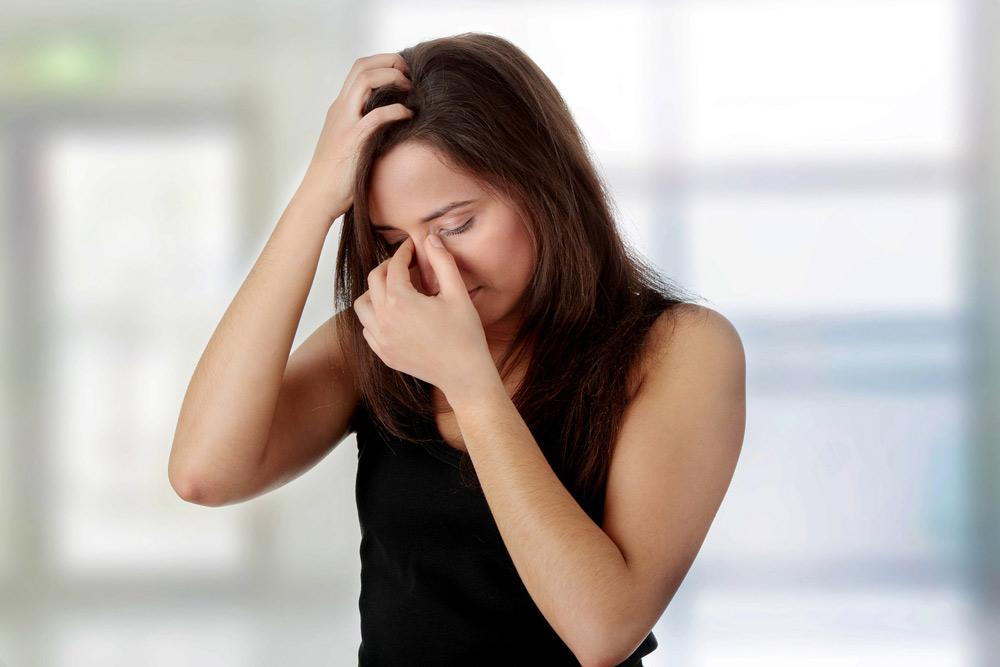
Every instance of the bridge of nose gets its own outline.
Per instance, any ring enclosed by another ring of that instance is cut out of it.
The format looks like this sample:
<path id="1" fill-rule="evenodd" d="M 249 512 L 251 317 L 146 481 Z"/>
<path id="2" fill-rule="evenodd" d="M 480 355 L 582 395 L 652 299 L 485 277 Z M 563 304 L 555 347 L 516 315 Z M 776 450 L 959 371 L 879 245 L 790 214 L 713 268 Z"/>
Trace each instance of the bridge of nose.
<path id="1" fill-rule="evenodd" d="M 416 273 L 417 281 L 413 283 L 422 293 L 429 296 L 435 294 L 439 291 L 434 274 L 433 269 L 427 257 L 422 251 L 414 250 L 414 258 L 410 268 L 412 281 L 414 269 L 416 269 Z"/>

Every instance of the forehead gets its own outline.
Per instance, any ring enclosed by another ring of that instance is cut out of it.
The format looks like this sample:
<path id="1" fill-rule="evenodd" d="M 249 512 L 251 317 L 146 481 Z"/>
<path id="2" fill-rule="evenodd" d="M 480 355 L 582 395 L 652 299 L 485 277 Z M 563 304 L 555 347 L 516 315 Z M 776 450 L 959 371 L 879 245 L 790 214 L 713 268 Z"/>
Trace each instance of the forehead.
<path id="1" fill-rule="evenodd" d="M 414 142 L 408 142 L 397 146 L 378 159 L 373 168 L 369 193 L 369 203 L 372 219 L 387 223 L 415 221 L 444 204 L 454 201 L 479 198 L 485 193 L 474 179 L 445 164 L 432 149 Z"/>

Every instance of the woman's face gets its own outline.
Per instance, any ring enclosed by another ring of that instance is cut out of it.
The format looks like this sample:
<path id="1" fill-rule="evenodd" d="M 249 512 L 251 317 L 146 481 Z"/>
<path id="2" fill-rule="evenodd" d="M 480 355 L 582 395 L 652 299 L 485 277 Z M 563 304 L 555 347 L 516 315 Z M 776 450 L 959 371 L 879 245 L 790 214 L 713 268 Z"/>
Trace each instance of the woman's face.
<path id="1" fill-rule="evenodd" d="M 454 258 L 465 287 L 473 291 L 470 296 L 479 314 L 489 342 L 509 341 L 515 331 L 520 314 L 517 306 L 529 283 L 535 260 L 532 244 L 526 226 L 513 206 L 492 196 L 471 178 L 449 168 L 426 146 L 412 141 L 397 146 L 379 159 L 373 169 L 369 199 L 373 233 L 395 248 L 409 236 L 414 242 L 414 258 L 411 264 L 411 281 L 416 289 L 427 295 L 437 294 L 439 287 L 423 241 L 428 234 L 437 234 Z M 442 215 L 426 219 L 446 209 Z M 451 207 L 454 202 L 468 202 Z"/>

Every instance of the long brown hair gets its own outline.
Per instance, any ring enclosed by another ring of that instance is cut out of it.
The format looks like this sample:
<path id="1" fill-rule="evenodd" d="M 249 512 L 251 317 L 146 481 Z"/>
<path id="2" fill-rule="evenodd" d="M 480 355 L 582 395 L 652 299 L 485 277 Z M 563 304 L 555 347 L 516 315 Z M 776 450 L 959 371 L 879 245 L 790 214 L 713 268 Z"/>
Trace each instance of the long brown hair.
<path id="1" fill-rule="evenodd" d="M 621 236 L 611 212 L 611 197 L 594 167 L 568 107 L 550 80 L 524 52 L 507 40 L 490 34 L 466 33 L 418 43 L 399 52 L 409 66 L 412 91 L 390 85 L 374 90 L 361 113 L 400 101 L 415 112 L 411 118 L 382 125 L 371 134 L 359 152 L 353 205 L 345 214 L 338 253 L 335 298 L 337 309 L 353 308 L 353 302 L 367 290 L 367 273 L 390 255 L 387 244 L 370 229 L 368 194 L 372 169 L 377 159 L 402 142 L 419 142 L 521 211 L 538 258 L 530 282 L 520 302 L 524 319 L 497 368 L 504 379 L 526 359 L 525 374 L 511 398 L 558 477 L 594 521 L 600 523 L 611 455 L 649 328 L 661 314 L 691 297 L 659 274 Z M 369 347 L 357 317 L 337 318 L 339 338 L 349 358 L 362 402 L 384 434 L 417 443 L 427 441 L 416 432 L 414 419 L 435 421 L 430 384 L 387 367 Z M 474 486 L 479 485 L 467 452 L 461 459 L 462 480 Z"/>

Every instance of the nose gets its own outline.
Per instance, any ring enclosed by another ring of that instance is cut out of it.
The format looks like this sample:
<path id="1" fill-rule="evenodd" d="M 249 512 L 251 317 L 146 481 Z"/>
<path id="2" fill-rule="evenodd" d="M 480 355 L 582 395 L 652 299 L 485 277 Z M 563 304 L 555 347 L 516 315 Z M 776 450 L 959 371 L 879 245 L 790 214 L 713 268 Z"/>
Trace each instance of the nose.
<path id="1" fill-rule="evenodd" d="M 426 244 L 425 237 L 415 238 L 414 249 L 410 266 L 411 276 L 411 282 L 424 294 L 431 297 L 440 291 L 433 269 L 426 254 L 425 245 Z M 414 269 L 416 269 L 416 282 L 414 279 Z"/>

